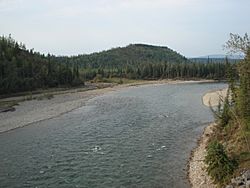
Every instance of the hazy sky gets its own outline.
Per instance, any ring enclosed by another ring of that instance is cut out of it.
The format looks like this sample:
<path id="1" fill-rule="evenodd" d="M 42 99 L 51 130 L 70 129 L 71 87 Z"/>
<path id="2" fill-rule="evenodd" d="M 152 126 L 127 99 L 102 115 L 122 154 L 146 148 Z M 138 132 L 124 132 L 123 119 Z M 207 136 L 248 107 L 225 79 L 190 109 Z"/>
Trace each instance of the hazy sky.
<path id="1" fill-rule="evenodd" d="M 114 47 L 123 46 L 133 43 L 145 43 L 170 47 L 188 57 L 225 53 L 221 46 L 227 41 L 230 32 L 234 33 L 243 34 L 250 31 L 250 0 L 0 0 L 0 35 L 7 35 L 11 33 L 13 38 L 26 44 L 27 48 L 33 48 L 37 51 L 44 53 L 52 53 L 58 55 L 73 55 L 100 51 Z"/>

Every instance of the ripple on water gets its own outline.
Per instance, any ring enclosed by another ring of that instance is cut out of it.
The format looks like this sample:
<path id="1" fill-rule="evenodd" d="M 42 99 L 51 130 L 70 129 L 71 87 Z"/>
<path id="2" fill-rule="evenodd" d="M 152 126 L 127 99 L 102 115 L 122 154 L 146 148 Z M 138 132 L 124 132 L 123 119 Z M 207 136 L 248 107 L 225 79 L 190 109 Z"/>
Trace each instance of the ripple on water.
<path id="1" fill-rule="evenodd" d="M 128 89 L 97 97 L 88 101 L 86 106 L 56 118 L 37 123 L 33 126 L 30 126 L 0 135 L 0 159 L 0 187 L 109 187 L 189 187 L 184 169 L 191 149 L 206 123 L 213 120 L 212 115 L 206 107 L 202 106 L 200 98 L 206 91 L 224 87 L 224 84 L 182 84 L 176 85 L 147 86 Z"/>

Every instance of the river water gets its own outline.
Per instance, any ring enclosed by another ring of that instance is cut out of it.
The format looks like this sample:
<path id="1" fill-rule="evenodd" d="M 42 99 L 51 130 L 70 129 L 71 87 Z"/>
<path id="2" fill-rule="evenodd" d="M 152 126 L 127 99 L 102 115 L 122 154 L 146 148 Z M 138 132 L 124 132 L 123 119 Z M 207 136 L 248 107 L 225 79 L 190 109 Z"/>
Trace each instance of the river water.
<path id="1" fill-rule="evenodd" d="M 208 91 L 226 87 L 225 84 L 206 83 L 200 84 L 191 84 L 158 85 L 143 86 L 123 89 L 119 91 L 109 93 L 89 100 L 84 107 L 78 109 L 53 119 L 42 121 L 26 127 L 0 134 L 0 187 L 12 188 L 23 187 L 49 187 L 62 188 L 85 187 L 93 188 L 98 187 L 102 188 L 123 187 L 168 188 L 179 187 L 184 188 L 189 186 L 186 176 L 186 166 L 190 153 L 203 129 L 209 122 L 213 121 L 213 116 L 209 109 L 202 105 L 202 95 Z"/>

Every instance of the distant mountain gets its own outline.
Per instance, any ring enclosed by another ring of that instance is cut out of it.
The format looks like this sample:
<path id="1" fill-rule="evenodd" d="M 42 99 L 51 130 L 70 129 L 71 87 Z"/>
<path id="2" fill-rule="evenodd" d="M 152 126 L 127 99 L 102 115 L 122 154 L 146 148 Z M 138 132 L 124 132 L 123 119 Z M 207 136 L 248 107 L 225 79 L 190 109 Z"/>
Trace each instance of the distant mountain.
<path id="1" fill-rule="evenodd" d="M 225 59 L 227 57 L 229 59 L 242 59 L 245 57 L 242 55 L 229 55 L 217 54 L 213 54 L 215 55 L 210 55 L 198 57 L 196 58 L 202 59 L 200 58 L 205 58 L 208 59 L 206 58 L 217 59 Z M 192 59 L 194 59 L 193 57 Z"/>
<path id="2" fill-rule="evenodd" d="M 133 65 L 138 65 L 142 63 L 163 63 L 161 62 L 177 63 L 190 62 L 187 58 L 171 49 L 167 47 L 156 46 L 143 44 L 130 44 L 129 46 L 123 47 L 114 48 L 109 50 L 91 54 L 87 55 L 80 55 L 73 58 L 76 60 L 84 67 L 98 68 L 99 67 L 118 67 L 130 64 Z"/>
<path id="3" fill-rule="evenodd" d="M 190 58 L 188 59 L 192 62 L 199 63 L 205 63 L 209 62 L 212 63 L 210 62 L 217 63 L 224 63 L 227 56 L 229 62 L 232 63 L 236 63 L 242 60 L 243 58 L 244 60 L 244 56 L 240 55 L 227 55 L 219 54 L 215 54 L 216 55 L 199 56 L 201 57 Z"/>

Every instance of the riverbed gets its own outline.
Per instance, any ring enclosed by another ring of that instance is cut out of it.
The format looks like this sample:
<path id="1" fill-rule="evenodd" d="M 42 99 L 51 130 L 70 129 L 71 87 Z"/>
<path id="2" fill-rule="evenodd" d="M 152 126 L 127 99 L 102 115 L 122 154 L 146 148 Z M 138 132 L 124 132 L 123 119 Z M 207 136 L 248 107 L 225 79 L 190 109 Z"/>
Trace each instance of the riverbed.
<path id="1" fill-rule="evenodd" d="M 98 96 L 86 101 L 84 106 L 54 118 L 38 122 L 28 126 L 0 134 L 0 187 L 109 187 L 190 187 L 186 176 L 186 166 L 190 153 L 202 131 L 208 123 L 213 121 L 213 116 L 209 108 L 202 105 L 202 96 L 209 91 L 225 88 L 226 84 L 216 83 L 186 83 L 184 84 L 167 84 L 142 86 L 131 88 L 124 88 L 120 90 Z"/>

